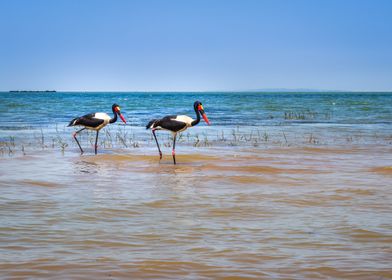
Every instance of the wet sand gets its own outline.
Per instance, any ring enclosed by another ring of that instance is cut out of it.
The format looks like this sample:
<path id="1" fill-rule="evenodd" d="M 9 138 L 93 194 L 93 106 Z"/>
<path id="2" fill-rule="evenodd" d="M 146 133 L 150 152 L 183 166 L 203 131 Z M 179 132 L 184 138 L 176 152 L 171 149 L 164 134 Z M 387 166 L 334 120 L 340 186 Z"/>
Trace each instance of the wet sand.
<path id="1" fill-rule="evenodd" d="M 368 146 L 340 147 L 322 146 L 255 148 L 202 148 L 182 147 L 178 149 L 177 165 L 173 166 L 169 148 L 164 149 L 164 157 L 160 163 L 155 150 L 129 149 L 102 150 L 98 156 L 87 153 L 81 156 L 75 149 L 64 154 L 54 150 L 37 151 L 24 156 L 0 157 L 0 212 L 2 219 L 0 227 L 0 277 L 8 279 L 34 278 L 69 279 L 341 279 L 392 279 L 392 188 L 392 148 L 388 146 Z"/>

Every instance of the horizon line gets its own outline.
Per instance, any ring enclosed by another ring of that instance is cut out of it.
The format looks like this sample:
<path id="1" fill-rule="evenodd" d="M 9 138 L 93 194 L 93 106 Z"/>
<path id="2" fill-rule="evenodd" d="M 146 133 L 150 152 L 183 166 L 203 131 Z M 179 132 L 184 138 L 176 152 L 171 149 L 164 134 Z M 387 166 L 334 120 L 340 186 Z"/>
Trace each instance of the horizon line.
<path id="1" fill-rule="evenodd" d="M 256 93 L 302 93 L 300 92 L 307 93 L 391 93 L 392 90 L 344 90 L 310 89 L 253 89 L 248 90 L 152 90 L 154 91 L 148 90 L 0 90 L 0 92 L 5 93 L 43 93 L 47 92 L 48 93 L 64 92 L 77 93 L 87 92 L 105 93 L 109 92 L 116 93 L 251 93 L 249 92 Z"/>

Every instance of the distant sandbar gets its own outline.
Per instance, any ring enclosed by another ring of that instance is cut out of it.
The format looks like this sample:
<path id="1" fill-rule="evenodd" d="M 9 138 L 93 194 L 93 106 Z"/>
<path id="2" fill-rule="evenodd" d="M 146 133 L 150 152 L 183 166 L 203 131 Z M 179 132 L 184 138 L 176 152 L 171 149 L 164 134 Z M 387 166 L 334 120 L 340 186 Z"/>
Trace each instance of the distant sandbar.
<path id="1" fill-rule="evenodd" d="M 8 92 L 13 93 L 35 93 L 50 92 L 56 92 L 56 90 L 11 90 Z"/>

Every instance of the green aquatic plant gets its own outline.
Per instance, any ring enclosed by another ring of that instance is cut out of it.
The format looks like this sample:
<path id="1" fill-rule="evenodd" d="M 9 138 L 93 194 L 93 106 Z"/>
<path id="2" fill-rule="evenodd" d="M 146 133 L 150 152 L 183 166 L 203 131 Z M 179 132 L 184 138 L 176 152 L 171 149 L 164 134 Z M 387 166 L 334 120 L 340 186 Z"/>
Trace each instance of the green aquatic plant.
<path id="1" fill-rule="evenodd" d="M 11 156 L 14 154 L 14 153 L 10 146 L 8 146 L 8 155 Z"/>
<path id="2" fill-rule="evenodd" d="M 68 147 L 68 143 L 66 143 L 60 135 L 58 135 L 57 140 L 60 148 L 63 154 L 65 152 L 65 148 Z"/>
<path id="3" fill-rule="evenodd" d="M 288 145 L 288 143 L 286 135 L 283 129 L 282 130 L 283 135 L 286 145 Z"/>
<path id="4" fill-rule="evenodd" d="M 203 141 L 204 146 L 206 147 L 210 146 L 210 141 L 209 143 L 207 134 L 203 133 L 204 138 Z"/>
<path id="5" fill-rule="evenodd" d="M 310 120 L 319 119 L 330 120 L 332 117 L 332 111 L 328 111 L 321 113 L 313 111 L 307 110 L 303 111 L 298 111 L 300 112 L 294 111 L 285 111 L 284 114 L 284 119 L 287 120 Z"/>
<path id="6" fill-rule="evenodd" d="M 264 142 L 268 142 L 269 138 L 269 136 L 267 132 L 265 131 L 263 135 L 263 138 Z"/>
<path id="7" fill-rule="evenodd" d="M 126 133 L 121 134 L 121 132 L 117 132 L 116 134 L 116 138 L 125 148 L 129 148 L 128 147 L 126 140 L 127 139 L 126 135 L 127 137 Z"/>
<path id="8" fill-rule="evenodd" d="M 227 139 L 225 137 L 224 132 L 222 129 L 221 134 L 220 136 L 218 132 L 217 133 L 217 141 L 224 142 L 226 142 Z"/>
<path id="9" fill-rule="evenodd" d="M 9 139 L 10 139 L 9 144 L 10 146 L 15 147 L 15 137 L 14 136 L 10 136 Z"/>
<path id="10" fill-rule="evenodd" d="M 198 134 L 195 135 L 195 140 L 193 144 L 194 147 L 198 147 L 200 142 L 200 140 Z"/>
<path id="11" fill-rule="evenodd" d="M 309 136 L 308 141 L 309 144 L 319 144 L 319 141 L 313 134 L 312 132 Z"/>
<path id="12" fill-rule="evenodd" d="M 42 127 L 40 130 L 41 132 L 41 146 L 43 150 L 45 147 L 45 139 Z"/>

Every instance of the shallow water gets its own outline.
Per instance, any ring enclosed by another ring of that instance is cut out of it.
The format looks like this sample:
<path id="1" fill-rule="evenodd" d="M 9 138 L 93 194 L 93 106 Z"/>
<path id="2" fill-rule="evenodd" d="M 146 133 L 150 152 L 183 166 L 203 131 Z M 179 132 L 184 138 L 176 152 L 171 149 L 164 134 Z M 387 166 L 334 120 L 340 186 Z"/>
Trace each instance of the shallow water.
<path id="1" fill-rule="evenodd" d="M 11 279 L 245 279 L 392 279 L 392 188 L 392 94 L 308 93 L 270 94 L 172 93 L 158 94 L 136 93 L 87 93 L 19 94 L 0 93 L 0 278 Z M 144 126 L 150 118 L 176 113 L 192 115 L 192 102 L 201 99 L 213 126 L 201 124 L 182 134 L 177 143 L 177 166 L 172 165 L 171 140 L 166 132 L 158 132 L 164 158 L 159 162 L 154 140 Z M 107 112 L 113 102 L 119 103 L 129 123 L 125 126 L 117 123 L 103 129 L 100 135 L 98 155 L 93 155 L 94 133 L 83 133 L 79 138 L 86 152 L 82 156 L 70 135 L 74 128 L 65 127 L 72 117 L 96 110 Z"/>
<path id="2" fill-rule="evenodd" d="M 2 218 L 0 233 L 0 274 L 7 279 L 32 278 L 86 279 L 137 278 L 174 279 L 322 279 L 387 279 L 392 277 L 392 233 L 391 146 L 364 148 L 309 147 L 257 148 L 183 148 L 182 154 L 178 154 L 178 166 L 171 165 L 170 148 L 164 148 L 165 155 L 160 164 L 156 153 L 137 150 L 106 150 L 97 155 L 79 155 L 77 148 L 63 155 L 56 151 L 38 151 L 32 155 L 0 158 L 0 211 Z"/>

